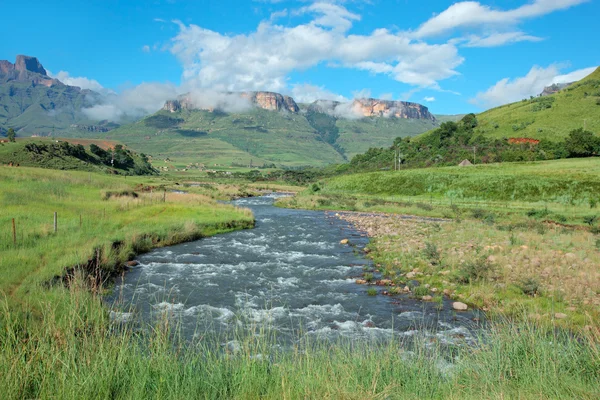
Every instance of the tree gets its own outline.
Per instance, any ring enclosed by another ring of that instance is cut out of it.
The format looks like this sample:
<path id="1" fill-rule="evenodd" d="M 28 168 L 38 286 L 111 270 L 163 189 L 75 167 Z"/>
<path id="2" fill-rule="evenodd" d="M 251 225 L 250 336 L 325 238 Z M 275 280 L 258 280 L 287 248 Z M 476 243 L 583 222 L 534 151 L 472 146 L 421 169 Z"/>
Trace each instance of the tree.
<path id="1" fill-rule="evenodd" d="M 478 121 L 475 114 L 471 113 L 464 116 L 461 121 L 464 127 L 468 129 L 472 129 L 478 126 Z"/>
<path id="2" fill-rule="evenodd" d="M 569 135 L 565 140 L 565 147 L 568 151 L 569 157 L 589 157 L 598 152 L 600 145 L 600 138 L 596 137 L 592 132 L 584 130 L 581 128 L 571 131 Z"/>
<path id="3" fill-rule="evenodd" d="M 7 135 L 9 142 L 15 142 L 16 134 L 13 128 L 9 128 L 7 132 Z"/>

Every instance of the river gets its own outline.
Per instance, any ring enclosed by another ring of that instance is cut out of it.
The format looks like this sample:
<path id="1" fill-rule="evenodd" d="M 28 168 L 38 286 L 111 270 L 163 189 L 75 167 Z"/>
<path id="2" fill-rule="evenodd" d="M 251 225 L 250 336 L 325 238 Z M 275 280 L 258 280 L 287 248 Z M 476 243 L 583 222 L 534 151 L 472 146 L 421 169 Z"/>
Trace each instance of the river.
<path id="1" fill-rule="evenodd" d="M 377 340 L 393 337 L 411 337 L 419 334 L 432 342 L 451 344 L 459 342 L 474 343 L 481 316 L 477 311 L 458 313 L 452 311 L 451 301 L 445 298 L 442 311 L 436 303 L 415 300 L 409 295 L 388 296 L 367 294 L 367 286 L 355 284 L 355 279 L 374 266 L 360 251 L 368 242 L 368 238 L 348 224 L 325 212 L 283 209 L 272 206 L 277 194 L 261 197 L 233 200 L 234 205 L 250 208 L 256 217 L 255 229 L 222 234 L 196 241 L 154 250 L 137 258 L 139 264 L 117 281 L 114 291 L 105 300 L 113 306 L 112 317 L 117 322 L 151 322 L 163 317 L 176 318 L 185 337 L 190 338 L 216 333 L 229 337 L 244 332 L 254 332 L 265 326 L 275 330 L 278 339 L 288 343 L 307 337 L 330 339 L 340 338 Z M 351 245 L 340 245 L 341 239 L 349 239 Z M 381 292 L 385 287 L 370 286 Z"/>

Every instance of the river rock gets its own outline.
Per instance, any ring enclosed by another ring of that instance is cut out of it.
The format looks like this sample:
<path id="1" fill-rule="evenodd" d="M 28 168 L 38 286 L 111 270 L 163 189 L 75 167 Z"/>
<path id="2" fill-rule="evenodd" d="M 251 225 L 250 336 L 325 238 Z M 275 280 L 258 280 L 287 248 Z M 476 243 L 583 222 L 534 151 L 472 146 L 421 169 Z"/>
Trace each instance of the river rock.
<path id="1" fill-rule="evenodd" d="M 452 306 L 454 310 L 460 311 L 464 311 L 468 310 L 468 305 L 464 303 L 460 302 L 453 302 Z"/>
<path id="2" fill-rule="evenodd" d="M 415 277 L 416 276 L 415 272 L 409 272 L 406 274 L 406 278 L 409 279 L 411 279 Z"/>
<path id="3" fill-rule="evenodd" d="M 135 260 L 131 260 L 133 261 L 127 261 L 125 265 L 128 267 L 134 267 L 140 264 L 139 263 L 139 262 Z"/>
<path id="4" fill-rule="evenodd" d="M 367 281 L 363 279 L 358 279 L 354 282 L 357 284 L 367 284 Z"/>
<path id="5" fill-rule="evenodd" d="M 568 317 L 567 314 L 561 313 L 555 313 L 555 315 L 554 315 L 556 319 L 564 319 Z"/>
<path id="6" fill-rule="evenodd" d="M 425 301 L 432 301 L 433 299 L 434 298 L 430 295 L 426 295 L 422 297 L 422 300 Z"/>
<path id="7" fill-rule="evenodd" d="M 349 239 L 344 239 L 340 241 L 340 244 L 345 245 L 349 243 Z"/>

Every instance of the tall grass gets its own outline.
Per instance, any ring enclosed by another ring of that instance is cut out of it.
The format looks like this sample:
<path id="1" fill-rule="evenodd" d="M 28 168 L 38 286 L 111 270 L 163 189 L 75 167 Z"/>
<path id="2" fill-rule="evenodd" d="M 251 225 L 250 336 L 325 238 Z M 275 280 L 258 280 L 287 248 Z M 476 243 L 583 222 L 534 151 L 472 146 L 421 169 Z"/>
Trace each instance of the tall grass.
<path id="1" fill-rule="evenodd" d="M 364 342 L 349 342 L 340 343 L 314 342 L 284 350 L 272 345 L 269 336 L 250 335 L 239 337 L 239 348 L 230 351 L 219 338 L 208 336 L 189 342 L 178 340 L 177 325 L 166 318 L 142 332 L 127 328 L 110 330 L 106 316 L 76 289 L 71 289 L 73 307 L 59 324 L 51 304 L 44 304 L 41 316 L 43 323 L 32 324 L 29 319 L 12 311 L 4 300 L 0 306 L 0 386 L 5 399 L 40 398 L 82 399 L 149 398 L 173 399 L 192 398 L 256 398 L 279 399 L 331 398 L 348 399 L 384 398 L 449 398 L 453 399 L 508 398 L 597 398 L 600 394 L 600 354 L 597 339 L 588 334 L 575 338 L 563 333 L 549 333 L 530 325 L 496 324 L 475 348 L 458 348 L 448 353 L 438 344 L 419 341 L 409 347 L 401 339 L 391 338 L 383 344 L 375 345 Z M 103 323 L 88 324 L 85 317 L 98 312 L 94 319 Z"/>

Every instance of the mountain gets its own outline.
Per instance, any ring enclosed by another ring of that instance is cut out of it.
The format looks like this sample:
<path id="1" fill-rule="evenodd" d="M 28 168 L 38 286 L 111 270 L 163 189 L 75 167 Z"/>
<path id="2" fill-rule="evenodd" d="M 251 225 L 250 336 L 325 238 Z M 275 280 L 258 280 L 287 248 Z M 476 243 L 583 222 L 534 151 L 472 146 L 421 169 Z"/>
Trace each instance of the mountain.
<path id="1" fill-rule="evenodd" d="M 310 104 L 297 104 L 293 98 L 275 92 L 221 93 L 210 101 L 187 94 L 166 102 L 160 111 L 133 124 L 124 126 L 108 133 L 102 137 L 118 140 L 137 150 L 154 156 L 154 160 L 163 159 L 165 164 L 181 167 L 198 162 L 208 165 L 221 167 L 270 165 L 295 167 L 302 166 L 316 166 L 342 162 L 372 147 L 388 147 L 397 136 L 413 136 L 437 126 L 438 122 L 426 107 L 415 103 L 397 102 L 374 99 L 358 99 L 350 103 L 320 101 Z"/>
<path id="2" fill-rule="evenodd" d="M 14 64 L 5 60 L 0 60 L 0 132 L 6 131 L 10 127 L 14 128 L 17 132 L 29 136 L 33 134 L 42 135 L 55 135 L 66 134 L 73 136 L 92 131 L 108 131 L 116 126 L 106 121 L 93 121 L 82 112 L 83 108 L 89 107 L 99 101 L 100 95 L 93 91 L 63 84 L 59 80 L 51 78 L 37 58 L 23 55 L 18 55 Z"/>

